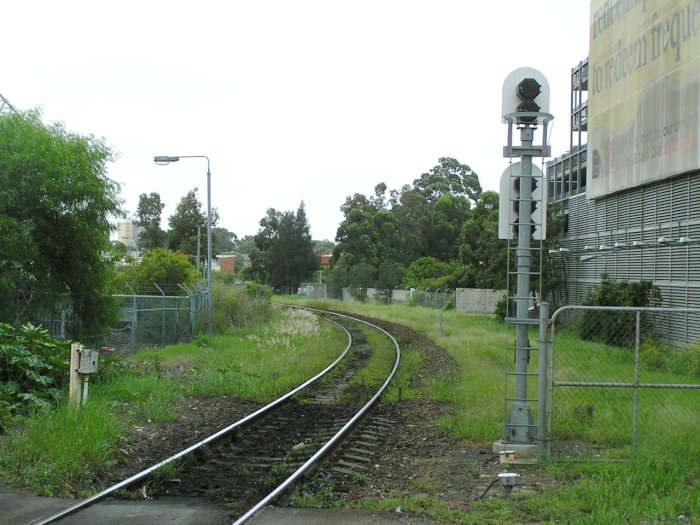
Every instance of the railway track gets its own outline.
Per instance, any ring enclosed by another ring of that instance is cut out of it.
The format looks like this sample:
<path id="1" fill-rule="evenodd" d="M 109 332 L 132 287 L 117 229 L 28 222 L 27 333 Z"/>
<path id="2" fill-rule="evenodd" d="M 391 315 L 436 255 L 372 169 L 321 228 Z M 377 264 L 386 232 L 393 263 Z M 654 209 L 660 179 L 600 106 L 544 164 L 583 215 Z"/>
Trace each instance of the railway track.
<path id="1" fill-rule="evenodd" d="M 63 520 L 111 496 L 163 499 L 202 498 L 223 502 L 236 513 L 227 524 L 242 524 L 301 480 L 333 454 L 333 461 L 323 466 L 338 476 L 355 477 L 367 471 L 374 455 L 390 430 L 390 422 L 369 416 L 370 410 L 388 386 L 399 365 L 400 349 L 394 337 L 383 329 L 367 321 L 342 314 L 310 309 L 346 331 L 349 341 L 341 355 L 321 373 L 264 407 L 180 452 L 141 472 L 63 510 L 36 521 L 34 525 L 48 524 Z M 390 339 L 395 350 L 395 359 L 383 382 L 373 389 L 351 387 L 352 380 L 366 365 L 373 351 L 359 325 L 381 332 Z M 341 446 L 352 433 L 353 437 L 345 446 Z"/>

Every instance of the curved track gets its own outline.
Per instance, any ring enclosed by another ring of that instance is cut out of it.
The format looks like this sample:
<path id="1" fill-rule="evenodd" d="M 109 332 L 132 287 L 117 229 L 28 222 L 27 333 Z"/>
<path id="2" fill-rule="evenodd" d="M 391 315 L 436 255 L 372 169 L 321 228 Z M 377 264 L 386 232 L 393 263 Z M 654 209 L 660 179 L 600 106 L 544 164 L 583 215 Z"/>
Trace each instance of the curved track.
<path id="1" fill-rule="evenodd" d="M 87 508 L 117 492 L 149 482 L 167 465 L 175 468 L 180 478 L 159 481 L 154 491 L 158 497 L 215 496 L 230 503 L 235 501 L 243 515 L 227 523 L 242 524 L 279 496 L 343 442 L 359 423 L 386 389 L 399 366 L 400 348 L 395 338 L 385 330 L 364 320 L 343 314 L 308 308 L 304 308 L 317 313 L 334 316 L 344 322 L 360 323 L 384 334 L 392 341 L 396 354 L 393 367 L 380 387 L 360 403 L 336 403 L 350 383 L 352 376 L 364 366 L 371 351 L 362 337 L 352 337 L 349 330 L 338 322 L 328 319 L 348 333 L 348 343 L 341 355 L 323 371 L 266 406 L 178 453 L 82 501 L 35 522 L 39 525 L 53 523 Z M 338 368 L 342 362 L 344 366 L 327 385 L 319 385 L 320 380 Z"/>

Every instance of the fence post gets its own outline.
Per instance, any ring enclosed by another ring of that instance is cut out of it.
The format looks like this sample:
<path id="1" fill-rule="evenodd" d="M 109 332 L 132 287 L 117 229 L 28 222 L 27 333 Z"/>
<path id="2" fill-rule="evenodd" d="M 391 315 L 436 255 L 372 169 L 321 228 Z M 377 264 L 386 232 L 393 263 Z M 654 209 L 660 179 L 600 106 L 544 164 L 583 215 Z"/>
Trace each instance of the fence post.
<path id="1" fill-rule="evenodd" d="M 133 298 L 132 305 L 133 314 L 131 326 L 130 349 L 132 354 L 136 352 L 136 340 L 137 320 L 136 295 L 135 290 L 127 282 L 126 284 L 131 290 Z"/>
<path id="2" fill-rule="evenodd" d="M 162 298 L 161 305 L 161 347 L 165 347 L 165 295 L 162 289 L 155 282 L 154 285 L 161 294 Z"/>
<path id="3" fill-rule="evenodd" d="M 69 380 L 69 400 L 71 408 L 76 409 L 80 407 L 80 377 L 78 372 L 79 368 L 80 352 L 83 346 L 78 343 L 72 343 L 71 346 Z"/>
<path id="4" fill-rule="evenodd" d="M 540 305 L 539 333 L 538 374 L 538 402 L 537 435 L 537 449 L 538 459 L 542 461 L 546 459 L 547 451 L 546 442 L 547 444 L 547 394 L 548 382 L 547 378 L 549 347 L 549 304 L 543 301 Z"/>
<path id="5" fill-rule="evenodd" d="M 633 457 L 636 457 L 637 453 L 638 431 L 638 419 L 639 371 L 639 359 L 641 336 L 641 313 L 639 309 L 636 312 L 635 345 L 634 370 L 633 412 Z"/>
<path id="6" fill-rule="evenodd" d="M 194 340 L 194 332 L 195 310 L 195 303 L 194 305 L 193 295 L 190 290 L 186 285 L 178 284 L 179 287 L 183 289 L 186 293 L 188 298 L 189 308 L 189 320 L 190 336 L 190 340 Z"/>

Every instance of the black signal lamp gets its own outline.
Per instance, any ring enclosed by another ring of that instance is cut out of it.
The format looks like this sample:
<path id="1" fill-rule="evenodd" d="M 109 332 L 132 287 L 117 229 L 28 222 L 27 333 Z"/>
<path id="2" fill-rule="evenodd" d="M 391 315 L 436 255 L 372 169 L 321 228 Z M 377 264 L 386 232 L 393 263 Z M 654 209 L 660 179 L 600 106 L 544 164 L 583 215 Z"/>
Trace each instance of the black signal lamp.
<path id="1" fill-rule="evenodd" d="M 540 111 L 540 106 L 535 102 L 535 98 L 541 93 L 541 85 L 533 78 L 524 78 L 517 86 L 516 93 L 521 102 L 517 108 L 517 112 L 530 112 L 535 113 Z M 524 122 L 532 122 L 536 119 L 533 117 L 522 117 L 520 120 Z"/>

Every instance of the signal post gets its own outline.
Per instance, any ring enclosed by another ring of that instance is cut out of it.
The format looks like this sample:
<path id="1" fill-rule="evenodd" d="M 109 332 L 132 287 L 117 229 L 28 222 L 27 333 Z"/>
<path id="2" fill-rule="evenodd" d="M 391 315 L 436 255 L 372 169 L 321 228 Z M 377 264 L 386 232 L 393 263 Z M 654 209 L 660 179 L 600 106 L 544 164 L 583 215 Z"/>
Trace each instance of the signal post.
<path id="1" fill-rule="evenodd" d="M 511 302 L 515 304 L 515 317 L 508 316 L 505 321 L 516 326 L 514 353 L 514 370 L 511 374 L 514 378 L 513 398 L 507 398 L 511 403 L 501 440 L 494 443 L 494 451 L 512 450 L 522 457 L 535 457 L 538 441 L 543 441 L 534 423 L 528 397 L 528 377 L 538 375 L 527 371 L 531 350 L 529 339 L 530 326 L 540 324 L 538 320 L 529 318 L 530 290 L 530 275 L 542 278 L 537 271 L 532 270 L 532 252 L 531 239 L 542 240 L 546 237 L 546 182 L 541 170 L 532 164 L 533 157 L 550 157 L 550 147 L 547 143 L 547 124 L 553 117 L 548 113 L 549 99 L 549 88 L 546 78 L 537 70 L 530 68 L 519 68 L 508 75 L 503 85 L 503 121 L 508 124 L 508 144 L 504 148 L 504 158 L 520 157 L 520 162 L 510 166 L 502 175 L 499 214 L 499 238 L 508 240 L 510 254 L 510 243 L 516 239 L 515 256 L 516 294 L 512 296 L 509 288 L 509 311 Z M 513 124 L 520 131 L 520 146 L 513 146 Z M 540 145 L 535 145 L 535 130 L 542 123 L 542 140 Z M 547 356 L 546 352 L 540 351 L 540 365 Z M 543 419 L 544 413 L 540 409 L 539 418 Z M 540 366 L 540 375 L 545 368 Z M 541 383 L 546 378 L 540 376 Z"/>

